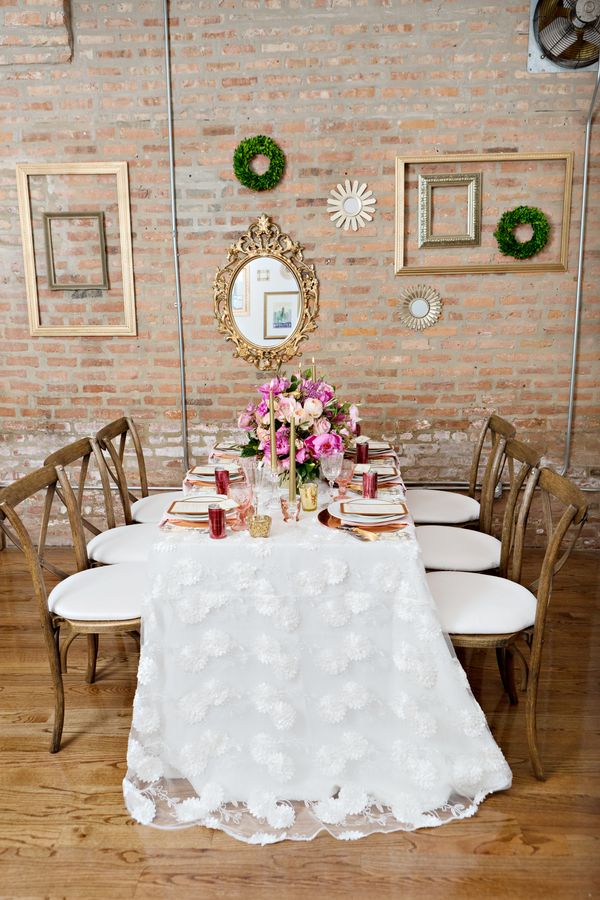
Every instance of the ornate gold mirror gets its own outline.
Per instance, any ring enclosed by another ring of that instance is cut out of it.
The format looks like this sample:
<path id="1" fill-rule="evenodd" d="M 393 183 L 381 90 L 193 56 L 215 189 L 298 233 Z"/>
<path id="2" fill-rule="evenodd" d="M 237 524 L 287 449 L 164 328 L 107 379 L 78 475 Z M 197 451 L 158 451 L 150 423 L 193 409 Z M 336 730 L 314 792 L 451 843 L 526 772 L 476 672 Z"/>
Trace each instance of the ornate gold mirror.
<path id="1" fill-rule="evenodd" d="M 313 265 L 305 264 L 302 248 L 266 216 L 262 215 L 229 249 L 227 266 L 217 269 L 214 284 L 214 308 L 219 331 L 235 344 L 234 356 L 241 357 L 262 370 L 277 369 L 286 361 L 299 354 L 299 346 L 317 326 L 316 321 L 319 310 L 318 284 Z"/>

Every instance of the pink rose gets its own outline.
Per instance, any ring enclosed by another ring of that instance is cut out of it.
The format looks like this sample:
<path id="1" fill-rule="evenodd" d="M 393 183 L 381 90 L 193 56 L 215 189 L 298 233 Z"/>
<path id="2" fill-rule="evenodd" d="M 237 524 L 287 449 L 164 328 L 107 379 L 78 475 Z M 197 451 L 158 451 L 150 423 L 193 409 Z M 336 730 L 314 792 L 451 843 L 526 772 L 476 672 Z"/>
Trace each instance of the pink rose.
<path id="1" fill-rule="evenodd" d="M 289 422 L 296 411 L 296 402 L 294 398 L 287 396 L 279 398 L 277 409 L 277 416 L 280 420 L 284 420 Z"/>
<path id="2" fill-rule="evenodd" d="M 306 439 L 304 443 L 312 457 L 318 459 L 322 456 L 328 456 L 343 450 L 343 442 L 340 436 L 334 432 L 330 432 L 320 435 L 314 435 Z"/>
<path id="3" fill-rule="evenodd" d="M 260 425 L 256 430 L 256 434 L 259 441 L 263 442 L 269 440 L 269 430 Z"/>
<path id="4" fill-rule="evenodd" d="M 358 407 L 353 403 L 349 408 L 348 414 L 349 416 L 352 428 L 354 429 L 356 423 L 360 421 L 359 411 Z"/>
<path id="5" fill-rule="evenodd" d="M 239 415 L 238 421 L 238 428 L 249 431 L 253 430 L 254 424 L 254 420 L 252 415 L 248 412 L 244 412 Z"/>
<path id="6" fill-rule="evenodd" d="M 268 412 L 268 406 L 267 402 L 263 399 L 256 408 L 256 416 L 259 418 L 265 416 Z"/>
<path id="7" fill-rule="evenodd" d="M 330 422 L 324 417 L 322 417 L 313 423 L 313 434 L 318 435 L 325 434 L 330 431 L 331 427 Z"/>

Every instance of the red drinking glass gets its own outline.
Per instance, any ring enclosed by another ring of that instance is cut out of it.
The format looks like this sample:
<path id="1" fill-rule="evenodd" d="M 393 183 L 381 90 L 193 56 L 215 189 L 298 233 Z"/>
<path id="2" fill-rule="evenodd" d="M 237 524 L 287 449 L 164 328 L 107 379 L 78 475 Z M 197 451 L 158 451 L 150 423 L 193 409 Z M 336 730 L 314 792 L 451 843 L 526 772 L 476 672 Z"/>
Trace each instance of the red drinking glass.
<path id="1" fill-rule="evenodd" d="M 226 537 L 225 524 L 225 511 L 217 504 L 211 504 L 208 509 L 209 521 L 209 537 L 215 539 L 221 539 Z"/>
<path id="2" fill-rule="evenodd" d="M 356 460 L 357 464 L 366 464 L 368 461 L 369 445 L 367 441 L 363 442 L 356 442 Z"/>
<path id="3" fill-rule="evenodd" d="M 377 494 L 378 480 L 378 472 L 365 472 L 363 475 L 363 496 L 366 498 L 376 498 Z"/>
<path id="4" fill-rule="evenodd" d="M 227 495 L 229 487 L 229 473 L 227 469 L 220 467 L 215 467 L 215 479 L 217 494 Z"/>

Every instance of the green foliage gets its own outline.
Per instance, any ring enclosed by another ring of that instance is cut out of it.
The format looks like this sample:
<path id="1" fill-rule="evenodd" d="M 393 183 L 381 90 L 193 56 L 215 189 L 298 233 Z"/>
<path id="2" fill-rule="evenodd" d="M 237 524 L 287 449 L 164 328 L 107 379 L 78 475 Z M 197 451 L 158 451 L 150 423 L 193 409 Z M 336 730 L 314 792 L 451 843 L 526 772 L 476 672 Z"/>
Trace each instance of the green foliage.
<path id="1" fill-rule="evenodd" d="M 277 143 L 267 136 L 259 135 L 243 140 L 236 148 L 233 158 L 233 165 L 234 173 L 241 184 L 255 191 L 262 191 L 274 188 L 282 178 L 285 166 L 285 155 Z M 267 171 L 261 175 L 253 171 L 250 164 L 253 158 L 259 155 L 264 155 L 269 159 L 270 165 Z"/>
<path id="2" fill-rule="evenodd" d="M 512 210 L 505 212 L 501 217 L 494 235 L 498 243 L 499 250 L 502 254 L 518 259 L 528 259 L 540 251 L 547 243 L 550 232 L 550 225 L 546 216 L 541 210 L 535 207 L 520 206 Z M 520 243 L 513 234 L 514 230 L 519 224 L 530 224 L 533 230 L 533 234 L 530 240 Z"/>

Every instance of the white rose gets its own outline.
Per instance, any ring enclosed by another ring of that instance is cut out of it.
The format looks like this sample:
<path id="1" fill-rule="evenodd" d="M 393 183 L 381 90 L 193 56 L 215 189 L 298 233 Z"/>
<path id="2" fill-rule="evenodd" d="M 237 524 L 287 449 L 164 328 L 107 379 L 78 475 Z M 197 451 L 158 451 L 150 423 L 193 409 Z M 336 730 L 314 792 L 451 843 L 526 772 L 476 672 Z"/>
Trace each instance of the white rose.
<path id="1" fill-rule="evenodd" d="M 321 401 L 316 398 L 308 398 L 304 404 L 304 411 L 310 416 L 314 418 L 320 417 L 323 411 L 323 405 Z"/>

